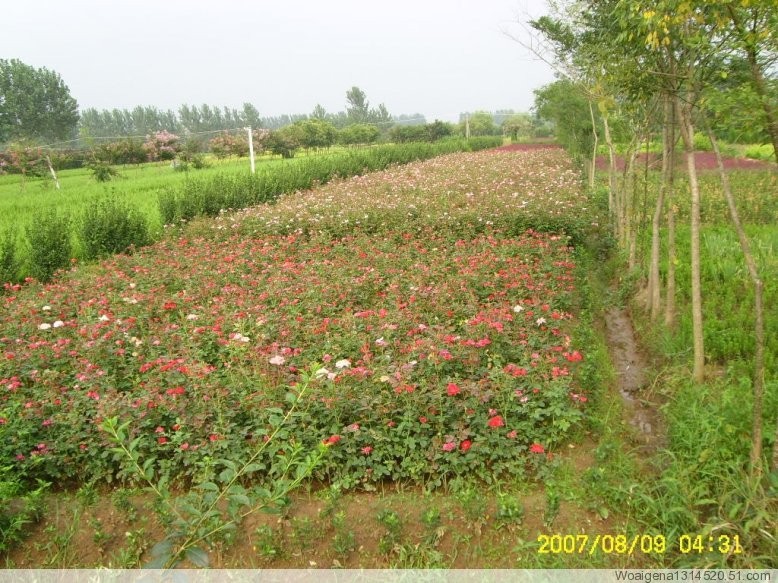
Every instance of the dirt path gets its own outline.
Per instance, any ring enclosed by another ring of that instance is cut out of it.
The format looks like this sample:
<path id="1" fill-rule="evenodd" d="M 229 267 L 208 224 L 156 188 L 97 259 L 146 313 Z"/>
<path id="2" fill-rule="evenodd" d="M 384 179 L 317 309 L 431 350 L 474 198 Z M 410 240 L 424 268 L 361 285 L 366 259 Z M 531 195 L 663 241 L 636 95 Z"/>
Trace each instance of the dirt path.
<path id="1" fill-rule="evenodd" d="M 625 417 L 634 430 L 634 439 L 639 453 L 650 453 L 665 445 L 665 436 L 661 424 L 661 417 L 656 404 L 644 394 L 647 381 L 646 372 L 648 365 L 638 346 L 630 318 L 626 310 L 612 307 L 607 313 L 606 322 L 606 334 L 611 358 L 617 375 L 619 392 L 624 402 Z"/>

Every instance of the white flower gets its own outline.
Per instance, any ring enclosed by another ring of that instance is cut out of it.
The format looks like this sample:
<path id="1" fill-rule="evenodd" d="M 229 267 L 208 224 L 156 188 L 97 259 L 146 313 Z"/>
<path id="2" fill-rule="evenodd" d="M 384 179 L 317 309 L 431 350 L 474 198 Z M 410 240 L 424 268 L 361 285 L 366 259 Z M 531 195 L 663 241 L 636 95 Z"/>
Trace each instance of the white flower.
<path id="1" fill-rule="evenodd" d="M 42 323 L 37 327 L 41 330 L 47 330 L 51 328 L 52 327 L 51 324 L 47 323 Z"/>
<path id="2" fill-rule="evenodd" d="M 99 321 L 106 322 L 110 320 L 110 318 L 106 315 L 104 314 L 100 316 Z"/>
<path id="3" fill-rule="evenodd" d="M 540 326 L 546 323 L 546 319 L 543 317 L 541 317 L 536 320 L 536 324 L 539 326 Z"/>
<path id="4" fill-rule="evenodd" d="M 347 359 L 342 359 L 338 361 L 335 363 L 336 368 L 340 369 L 347 368 L 351 366 L 351 362 Z"/>
<path id="5" fill-rule="evenodd" d="M 240 333 L 237 332 L 230 335 L 230 338 L 234 340 L 244 342 L 249 342 L 251 338 Z"/>
<path id="6" fill-rule="evenodd" d="M 60 320 L 58 320 L 54 322 L 52 326 L 55 328 L 58 328 L 64 326 L 64 322 Z"/>
<path id="7" fill-rule="evenodd" d="M 375 341 L 375 344 L 382 347 L 387 345 L 388 344 L 384 339 L 382 336 Z"/>
<path id="8" fill-rule="evenodd" d="M 46 305 L 41 308 L 44 311 L 50 311 L 52 309 L 51 306 L 47 305 Z"/>
<path id="9" fill-rule="evenodd" d="M 186 317 L 187 320 L 191 321 L 196 320 L 198 319 L 198 315 L 194 314 L 188 314 Z"/>
<path id="10" fill-rule="evenodd" d="M 520 305 L 515 305 L 514 307 L 513 305 L 513 310 L 515 313 L 519 313 L 523 311 L 524 309 L 524 307 Z"/>
<path id="11" fill-rule="evenodd" d="M 281 366 L 282 365 L 286 362 L 284 357 L 280 355 L 276 355 L 269 359 L 269 363 L 277 366 Z"/>

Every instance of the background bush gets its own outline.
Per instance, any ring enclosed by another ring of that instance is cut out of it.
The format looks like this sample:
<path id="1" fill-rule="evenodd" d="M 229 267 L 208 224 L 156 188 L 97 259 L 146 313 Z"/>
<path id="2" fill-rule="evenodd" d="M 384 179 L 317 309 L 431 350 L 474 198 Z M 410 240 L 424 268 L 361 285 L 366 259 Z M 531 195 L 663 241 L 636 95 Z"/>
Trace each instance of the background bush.
<path id="1" fill-rule="evenodd" d="M 15 238 L 12 233 L 5 233 L 0 239 L 0 284 L 10 282 L 15 282 L 18 274 L 18 262 L 16 248 Z"/>
<path id="2" fill-rule="evenodd" d="M 81 225 L 80 239 L 82 243 L 85 258 L 90 259 L 123 252 L 132 247 L 139 247 L 149 244 L 151 240 L 147 223 L 141 213 L 125 204 L 111 199 L 104 199 L 86 210 Z"/>
<path id="3" fill-rule="evenodd" d="M 28 272 L 34 278 L 43 282 L 49 281 L 57 270 L 68 266 L 72 255 L 72 250 L 70 238 L 70 217 L 66 214 L 61 214 L 53 209 L 46 209 L 37 213 L 26 230 L 27 239 L 30 247 Z"/>

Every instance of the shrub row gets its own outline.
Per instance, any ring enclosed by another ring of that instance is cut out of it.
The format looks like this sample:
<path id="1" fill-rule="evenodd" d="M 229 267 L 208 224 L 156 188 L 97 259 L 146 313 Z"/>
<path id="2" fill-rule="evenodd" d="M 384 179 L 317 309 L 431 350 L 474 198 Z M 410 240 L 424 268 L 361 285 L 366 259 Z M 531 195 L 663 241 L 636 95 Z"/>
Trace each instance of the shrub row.
<path id="1" fill-rule="evenodd" d="M 345 152 L 330 156 L 314 158 L 265 169 L 254 175 L 218 175 L 210 179 L 186 182 L 180 189 L 167 192 L 159 198 L 159 208 L 163 223 L 170 224 L 200 216 L 217 216 L 222 209 L 237 209 L 274 200 L 282 194 L 307 189 L 337 177 L 346 177 L 383 169 L 394 164 L 402 164 L 458 151 L 474 151 L 500 145 L 500 138 L 480 137 L 467 141 L 459 139 L 444 140 L 434 144 L 421 143 L 400 145 L 388 145 Z M 51 279 L 56 271 L 67 267 L 79 248 L 78 256 L 88 260 L 128 251 L 152 243 L 152 238 L 146 218 L 137 210 L 122 202 L 106 198 L 89 208 L 80 219 L 48 208 L 38 212 L 25 232 L 25 239 L 21 244 L 13 233 L 0 234 L 0 283 L 20 281 L 28 276 L 45 282 Z"/>
<path id="2" fill-rule="evenodd" d="M 333 155 L 306 159 L 297 163 L 270 168 L 253 175 L 218 175 L 209 179 L 187 181 L 182 187 L 162 194 L 159 200 L 160 215 L 164 224 L 173 224 L 200 216 L 215 216 L 225 209 L 239 209 L 261 203 L 272 202 L 283 194 L 308 189 L 317 184 L 324 184 L 334 178 L 342 178 L 385 169 L 390 165 L 407 163 L 457 151 L 475 151 L 500 145 L 501 137 L 476 137 L 467 141 L 460 139 L 443 140 L 436 143 L 417 143 L 398 145 L 386 145 L 344 152 Z"/>
<path id="3" fill-rule="evenodd" d="M 122 202 L 106 198 L 87 208 L 80 221 L 75 220 L 69 214 L 58 212 L 54 209 L 45 209 L 37 213 L 30 225 L 25 230 L 25 240 L 21 246 L 13 233 L 5 233 L 0 239 L 0 283 L 18 281 L 28 276 L 44 282 L 49 281 L 57 270 L 65 268 L 70 264 L 77 246 L 81 249 L 80 257 L 89 260 L 127 251 L 150 244 L 151 238 L 146 218 L 137 210 Z M 27 247 L 26 262 L 22 258 L 22 245 Z M 75 236 L 78 245 L 72 244 Z"/>

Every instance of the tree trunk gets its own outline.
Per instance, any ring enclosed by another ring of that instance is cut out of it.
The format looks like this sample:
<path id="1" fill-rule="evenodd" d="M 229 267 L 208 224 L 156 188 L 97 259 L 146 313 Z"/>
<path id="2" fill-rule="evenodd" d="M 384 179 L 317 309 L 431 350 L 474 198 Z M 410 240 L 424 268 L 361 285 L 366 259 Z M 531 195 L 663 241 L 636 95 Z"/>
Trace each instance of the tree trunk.
<path id="1" fill-rule="evenodd" d="M 612 140 L 609 127 L 608 119 L 608 115 L 603 115 L 604 134 L 609 154 L 608 180 L 609 188 L 609 209 L 612 209 L 612 202 L 616 189 L 616 171 L 615 150 L 615 146 Z"/>
<path id="2" fill-rule="evenodd" d="M 755 344 L 753 390 L 754 405 L 753 412 L 753 424 L 751 458 L 751 466 L 753 474 L 758 475 L 762 472 L 763 400 L 764 394 L 764 347 L 765 343 L 764 332 L 763 284 L 759 276 L 757 266 L 750 248 L 750 244 L 740 220 L 729 180 L 724 167 L 717 141 L 709 127 L 708 133 L 715 155 L 723 189 L 729 210 L 731 219 L 739 240 L 741 249 L 754 287 Z"/>
<path id="3" fill-rule="evenodd" d="M 621 197 L 620 214 L 619 218 L 622 248 L 626 250 L 629 258 L 629 267 L 631 270 L 634 266 L 635 257 L 630 246 L 632 239 L 632 214 L 633 201 L 635 197 L 635 190 L 637 187 L 635 179 L 635 158 L 637 158 L 638 153 L 637 146 L 630 151 L 626 166 L 624 169 L 624 182 Z"/>
<path id="4" fill-rule="evenodd" d="M 659 265 L 660 255 L 660 235 L 661 217 L 669 179 L 669 165 L 673 162 L 669 159 L 670 123 L 670 110 L 672 106 L 669 95 L 664 95 L 663 100 L 664 115 L 663 130 L 663 150 L 661 183 L 652 221 L 652 233 L 651 256 L 649 270 L 647 301 L 651 319 L 655 321 L 658 316 L 661 304 Z"/>
<path id="5" fill-rule="evenodd" d="M 669 162 L 668 181 L 666 189 L 668 244 L 668 263 L 666 287 L 665 312 L 665 326 L 669 329 L 674 328 L 676 315 L 675 310 L 675 293 L 676 289 L 675 276 L 676 269 L 675 220 L 674 189 L 676 135 L 675 130 L 676 121 L 675 104 L 671 102 L 670 107 L 671 122 L 669 129 L 670 133 L 669 148 L 667 154 Z"/>
<path id="6" fill-rule="evenodd" d="M 697 383 L 702 383 L 704 379 L 704 346 L 703 331 L 700 252 L 700 230 L 701 226 L 700 209 L 700 191 L 697 178 L 693 138 L 694 134 L 691 105 L 684 105 L 681 101 L 680 96 L 676 96 L 676 101 L 682 137 L 684 142 L 691 195 L 691 288 L 693 335 L 693 380 Z"/>
<path id="7" fill-rule="evenodd" d="M 589 188 L 592 189 L 594 188 L 594 184 L 596 165 L 596 160 L 598 144 L 598 135 L 596 130 L 596 126 L 592 103 L 589 99 L 589 107 L 592 125 L 592 130 L 594 141 L 591 163 L 591 170 L 589 176 Z"/>
<path id="8" fill-rule="evenodd" d="M 630 159 L 629 165 L 631 170 L 632 182 L 632 188 L 625 192 L 624 221 L 625 243 L 628 255 L 628 267 L 631 271 L 635 266 L 636 248 L 636 230 L 634 227 L 634 220 L 635 216 L 634 203 L 637 192 L 637 183 L 638 169 L 635 163 L 638 152 L 637 146 L 634 152 Z"/>

